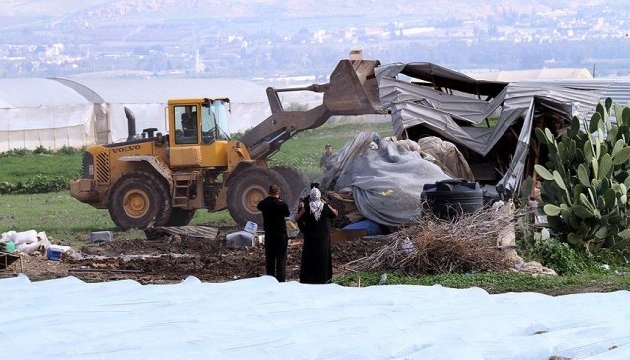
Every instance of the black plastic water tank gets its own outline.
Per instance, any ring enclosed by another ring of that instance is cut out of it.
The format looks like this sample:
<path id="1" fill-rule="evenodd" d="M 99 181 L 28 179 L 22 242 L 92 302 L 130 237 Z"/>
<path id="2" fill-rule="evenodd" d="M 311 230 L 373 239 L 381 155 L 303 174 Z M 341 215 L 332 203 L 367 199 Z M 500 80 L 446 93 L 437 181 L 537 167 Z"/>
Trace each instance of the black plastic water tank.
<path id="1" fill-rule="evenodd" d="M 483 208 L 483 192 L 479 184 L 475 182 L 469 182 L 464 179 L 449 179 L 436 182 L 435 184 L 425 184 L 423 187 L 423 193 L 425 197 L 427 206 L 437 216 L 444 219 L 452 219 L 463 213 L 472 213 Z"/>

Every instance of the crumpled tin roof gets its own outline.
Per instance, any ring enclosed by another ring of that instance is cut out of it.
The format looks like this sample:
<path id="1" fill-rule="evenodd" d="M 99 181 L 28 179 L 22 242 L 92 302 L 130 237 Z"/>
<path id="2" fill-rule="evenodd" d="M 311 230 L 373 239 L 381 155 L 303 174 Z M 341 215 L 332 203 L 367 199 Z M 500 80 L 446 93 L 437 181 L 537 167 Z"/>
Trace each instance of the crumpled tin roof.
<path id="1" fill-rule="evenodd" d="M 503 82 L 481 81 L 466 75 L 428 63 L 396 64 L 379 66 L 375 71 L 379 86 L 379 95 L 385 109 L 389 108 L 396 137 L 404 137 L 405 130 L 420 124 L 458 145 L 464 146 L 483 156 L 489 153 L 513 122 L 522 116 L 526 119 L 519 137 L 519 147 L 510 167 L 513 173 L 507 172 L 502 182 L 506 185 L 518 186 L 520 173 L 526 153 L 521 147 L 528 146 L 532 120 L 536 109 L 544 107 L 565 115 L 569 119 L 574 116 L 589 118 L 599 102 L 609 97 L 622 106 L 630 102 L 630 79 L 551 79 L 529 80 L 509 83 Z M 500 116 L 495 127 L 479 127 L 473 126 L 498 112 Z M 410 80 L 401 80 L 400 74 L 415 78 Z M 420 87 L 415 79 L 420 81 Z"/>

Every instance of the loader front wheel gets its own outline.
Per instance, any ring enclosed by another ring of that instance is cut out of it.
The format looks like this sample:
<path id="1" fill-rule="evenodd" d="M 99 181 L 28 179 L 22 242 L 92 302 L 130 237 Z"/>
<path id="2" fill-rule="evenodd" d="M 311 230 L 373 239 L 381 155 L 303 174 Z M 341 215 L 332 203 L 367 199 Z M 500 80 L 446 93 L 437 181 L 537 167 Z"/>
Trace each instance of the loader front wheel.
<path id="1" fill-rule="evenodd" d="M 293 203 L 288 203 L 290 211 L 294 211 L 297 207 L 297 203 L 302 195 L 302 192 L 309 189 L 310 180 L 308 176 L 303 172 L 295 168 L 288 166 L 275 166 L 271 168 L 280 174 L 287 182 L 290 187 Z"/>
<path id="2" fill-rule="evenodd" d="M 127 230 L 132 228 L 145 229 L 148 227 L 163 226 L 171 214 L 172 209 L 170 202 L 168 186 L 155 175 L 151 173 L 141 172 L 132 172 L 125 175 L 118 180 L 112 189 L 108 210 L 113 221 L 120 229 Z"/>
<path id="3" fill-rule="evenodd" d="M 228 210 L 233 219 L 238 225 L 243 226 L 249 221 L 253 221 L 262 227 L 263 223 L 262 214 L 257 208 L 257 204 L 267 196 L 269 185 L 274 184 L 278 185 L 281 190 L 281 199 L 289 205 L 293 203 L 293 197 L 290 186 L 284 178 L 277 172 L 267 168 L 249 168 L 236 175 L 236 177 L 228 188 L 227 194 Z"/>
<path id="4" fill-rule="evenodd" d="M 196 211 L 195 209 L 190 210 L 179 208 L 173 208 L 171 215 L 167 222 L 165 226 L 184 226 L 188 225 L 194 216 Z"/>

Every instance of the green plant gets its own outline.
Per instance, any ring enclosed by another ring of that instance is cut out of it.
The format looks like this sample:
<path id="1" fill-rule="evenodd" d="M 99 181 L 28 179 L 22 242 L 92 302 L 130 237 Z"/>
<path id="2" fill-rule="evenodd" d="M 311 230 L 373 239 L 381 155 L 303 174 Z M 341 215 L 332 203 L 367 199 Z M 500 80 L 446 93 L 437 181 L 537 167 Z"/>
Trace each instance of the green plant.
<path id="1" fill-rule="evenodd" d="M 57 151 L 58 153 L 68 155 L 72 155 L 76 154 L 81 153 L 85 150 L 83 149 L 82 149 L 71 147 L 65 145 Z"/>
<path id="2" fill-rule="evenodd" d="M 55 192 L 61 190 L 68 189 L 70 180 L 78 177 L 81 173 L 81 164 L 82 154 L 77 150 L 71 154 L 59 152 L 51 153 L 44 156 L 29 154 L 24 156 L 20 155 L 11 156 L 2 158 L 2 170 L 0 173 L 0 194 L 17 194 L 30 193 Z"/>
<path id="3" fill-rule="evenodd" d="M 32 152 L 25 148 L 21 148 L 19 149 L 14 149 L 1 153 L 2 158 L 3 157 L 21 157 L 26 156 L 32 154 L 30 153 Z"/>
<path id="4" fill-rule="evenodd" d="M 542 231 L 534 234 L 534 243 L 532 249 L 533 257 L 537 259 L 543 265 L 554 269 L 559 275 L 576 274 L 586 269 L 586 263 L 585 259 L 567 244 L 551 237 L 547 229 L 542 229 Z"/>
<path id="5" fill-rule="evenodd" d="M 41 154 L 45 155 L 47 154 L 51 154 L 51 152 L 50 150 L 46 148 L 41 145 L 40 145 L 31 152 L 34 154 Z"/>
<path id="6" fill-rule="evenodd" d="M 39 174 L 26 180 L 15 183 L 4 182 L 0 182 L 0 194 L 34 194 L 56 192 L 69 189 L 69 179 L 60 176 L 50 177 Z"/>
<path id="7" fill-rule="evenodd" d="M 615 250 L 607 249 L 603 249 L 596 254 L 588 258 L 591 266 L 599 267 L 603 264 L 609 265 L 617 267 L 624 267 L 630 265 L 630 249 L 626 248 L 627 249 L 619 249 Z"/>
<path id="8" fill-rule="evenodd" d="M 608 98 L 604 102 L 597 105 L 596 110 L 588 123 L 574 117 L 566 133 L 558 141 L 549 129 L 536 129 L 536 135 L 539 141 L 547 146 L 549 161 L 544 165 L 535 165 L 535 171 L 544 179 L 541 191 L 541 197 L 544 204 L 543 210 L 546 215 L 550 226 L 567 242 L 576 249 L 585 254 L 598 252 L 603 248 L 618 249 L 625 248 L 630 240 L 629 218 L 630 210 L 627 193 L 630 186 L 630 147 L 627 143 L 630 139 L 630 108 L 614 105 L 616 123 L 611 122 L 612 99 Z"/>

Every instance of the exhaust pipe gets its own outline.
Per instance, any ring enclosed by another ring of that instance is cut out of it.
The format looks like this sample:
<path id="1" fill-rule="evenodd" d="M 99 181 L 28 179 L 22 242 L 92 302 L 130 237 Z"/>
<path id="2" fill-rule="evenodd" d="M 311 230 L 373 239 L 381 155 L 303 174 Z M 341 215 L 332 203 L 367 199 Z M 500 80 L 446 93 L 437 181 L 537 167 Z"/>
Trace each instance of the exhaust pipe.
<path id="1" fill-rule="evenodd" d="M 136 126 L 135 117 L 133 113 L 130 109 L 125 106 L 124 109 L 127 120 L 128 128 L 128 136 L 127 141 L 131 141 L 134 140 L 136 133 Z"/>

